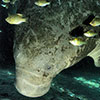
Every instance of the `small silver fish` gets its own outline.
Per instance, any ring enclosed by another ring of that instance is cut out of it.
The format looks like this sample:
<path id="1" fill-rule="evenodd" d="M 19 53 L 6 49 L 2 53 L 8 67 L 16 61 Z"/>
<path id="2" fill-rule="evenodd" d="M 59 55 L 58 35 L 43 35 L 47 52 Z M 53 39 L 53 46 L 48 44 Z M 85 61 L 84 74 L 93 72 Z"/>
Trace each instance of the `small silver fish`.
<path id="1" fill-rule="evenodd" d="M 50 2 L 48 2 L 45 0 L 38 0 L 38 1 L 34 3 L 38 6 L 44 7 L 45 6 L 50 5 Z"/>
<path id="2" fill-rule="evenodd" d="M 93 31 L 94 30 L 90 30 L 86 32 L 83 34 L 87 37 L 93 37 L 99 34 Z"/>
<path id="3" fill-rule="evenodd" d="M 74 39 L 69 41 L 72 45 L 77 46 L 81 46 L 85 44 L 86 44 L 86 42 L 79 38 L 74 38 Z"/>
<path id="4" fill-rule="evenodd" d="M 9 70 L 7 73 L 9 76 L 12 75 L 12 74 Z"/>
<path id="5" fill-rule="evenodd" d="M 8 7 L 8 4 L 1 4 L 1 6 L 7 9 L 8 9 L 9 5 Z"/>
<path id="6" fill-rule="evenodd" d="M 17 1 L 19 0 L 11 0 L 10 4 L 13 4 L 13 6 L 16 2 Z"/>
<path id="7" fill-rule="evenodd" d="M 10 3 L 10 0 L 1 0 L 5 3 Z"/>
<path id="8" fill-rule="evenodd" d="M 98 17 L 96 17 L 89 23 L 90 25 L 95 27 L 96 26 L 100 26 L 100 18 Z"/>
<path id="9" fill-rule="evenodd" d="M 3 30 L 0 30 L 0 34 L 2 31 Z"/>

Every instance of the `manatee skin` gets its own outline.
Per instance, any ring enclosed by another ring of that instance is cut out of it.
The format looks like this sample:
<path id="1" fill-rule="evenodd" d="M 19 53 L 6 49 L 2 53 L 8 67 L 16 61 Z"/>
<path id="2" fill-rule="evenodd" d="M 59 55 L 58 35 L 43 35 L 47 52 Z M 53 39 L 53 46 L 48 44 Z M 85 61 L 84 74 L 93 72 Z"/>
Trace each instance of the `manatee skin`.
<path id="1" fill-rule="evenodd" d="M 49 91 L 51 83 L 53 78 L 64 69 L 65 69 L 73 65 L 78 62 L 89 54 L 92 50 L 96 48 L 97 44 L 95 43 L 100 39 L 98 35 L 96 38 L 87 38 L 82 36 L 82 37 L 87 44 L 84 45 L 79 47 L 73 46 L 73 45 L 69 43 L 69 40 L 73 38 L 69 33 L 74 29 L 82 24 L 82 23 L 92 12 L 95 16 L 97 13 L 97 11 L 100 11 L 100 7 L 98 7 L 98 6 L 95 1 L 99 1 L 97 0 L 93 1 L 87 0 L 87 2 L 83 2 L 85 1 L 83 0 L 76 2 L 78 0 L 65 0 L 61 1 L 61 5 L 58 5 L 55 0 L 53 4 L 52 2 L 52 6 L 47 6 L 49 7 L 42 8 L 35 6 L 33 8 L 33 0 L 30 5 L 26 6 L 24 6 L 24 11 L 22 7 L 20 9 L 27 18 L 28 16 L 28 20 L 27 22 L 15 27 L 14 51 L 14 57 L 16 64 L 16 79 L 15 86 L 18 91 L 23 95 L 30 97 L 39 97 L 45 94 Z M 91 5 L 93 2 L 93 7 L 97 7 L 97 9 L 93 11 Z M 26 4 L 28 3 L 23 3 Z"/>
<path id="2" fill-rule="evenodd" d="M 93 58 L 95 66 L 98 67 L 100 67 L 100 39 L 99 39 L 96 44 L 98 45 L 95 47 L 96 48 L 92 50 L 88 55 L 89 56 Z"/>

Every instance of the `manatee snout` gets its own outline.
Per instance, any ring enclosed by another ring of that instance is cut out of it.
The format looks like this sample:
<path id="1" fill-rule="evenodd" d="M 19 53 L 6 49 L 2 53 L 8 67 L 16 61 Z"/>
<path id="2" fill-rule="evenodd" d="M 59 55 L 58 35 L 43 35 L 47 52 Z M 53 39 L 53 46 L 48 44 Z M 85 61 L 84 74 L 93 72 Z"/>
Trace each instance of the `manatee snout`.
<path id="1" fill-rule="evenodd" d="M 53 67 L 50 65 L 49 64 L 50 59 L 49 56 L 42 55 L 42 54 L 38 56 L 33 59 L 28 56 L 27 58 L 24 53 L 23 55 L 21 52 L 19 53 L 15 53 L 16 69 L 16 79 L 15 86 L 19 93 L 20 93 L 25 96 L 32 97 L 39 97 L 45 94 L 49 91 L 53 77 L 55 76 L 54 67 Z"/>

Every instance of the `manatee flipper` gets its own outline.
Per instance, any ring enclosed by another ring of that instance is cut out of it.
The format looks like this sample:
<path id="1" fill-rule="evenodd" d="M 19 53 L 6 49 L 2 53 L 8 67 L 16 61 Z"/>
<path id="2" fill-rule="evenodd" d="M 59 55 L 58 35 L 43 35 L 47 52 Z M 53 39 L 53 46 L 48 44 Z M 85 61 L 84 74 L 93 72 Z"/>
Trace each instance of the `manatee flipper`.
<path id="1" fill-rule="evenodd" d="M 96 59 L 94 59 L 94 63 L 96 67 L 100 67 L 100 56 Z"/>
<path id="2" fill-rule="evenodd" d="M 92 57 L 94 61 L 94 63 L 96 67 L 100 67 L 100 44 L 98 44 L 95 49 L 88 54 L 88 56 Z"/>

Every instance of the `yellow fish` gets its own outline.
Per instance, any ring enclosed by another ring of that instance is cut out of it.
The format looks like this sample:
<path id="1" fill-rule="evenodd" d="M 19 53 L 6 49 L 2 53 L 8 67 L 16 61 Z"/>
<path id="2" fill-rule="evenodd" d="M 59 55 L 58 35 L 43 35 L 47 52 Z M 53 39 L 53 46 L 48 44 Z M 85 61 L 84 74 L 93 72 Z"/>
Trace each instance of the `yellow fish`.
<path id="1" fill-rule="evenodd" d="M 85 44 L 86 44 L 86 42 L 79 38 L 74 38 L 74 39 L 69 41 L 72 45 L 77 46 L 81 46 Z"/>
<path id="2" fill-rule="evenodd" d="M 99 26 L 100 24 L 100 18 L 97 17 L 95 18 L 89 23 L 90 25 L 96 27 L 94 26 Z"/>
<path id="3" fill-rule="evenodd" d="M 19 14 L 9 15 L 5 20 L 10 24 L 17 24 L 15 25 L 20 24 L 22 24 L 20 23 L 26 22 L 26 18 L 23 18 L 23 15 L 18 13 Z"/>
<path id="4" fill-rule="evenodd" d="M 10 3 L 10 0 L 1 0 L 5 3 Z"/>
<path id="5" fill-rule="evenodd" d="M 46 1 L 46 0 L 38 0 L 38 1 L 34 3 L 38 6 L 39 6 L 43 7 L 49 5 L 51 3 Z"/>
<path id="6" fill-rule="evenodd" d="M 87 37 L 93 37 L 99 34 L 93 31 L 94 30 L 90 30 L 86 32 L 83 34 Z"/>

